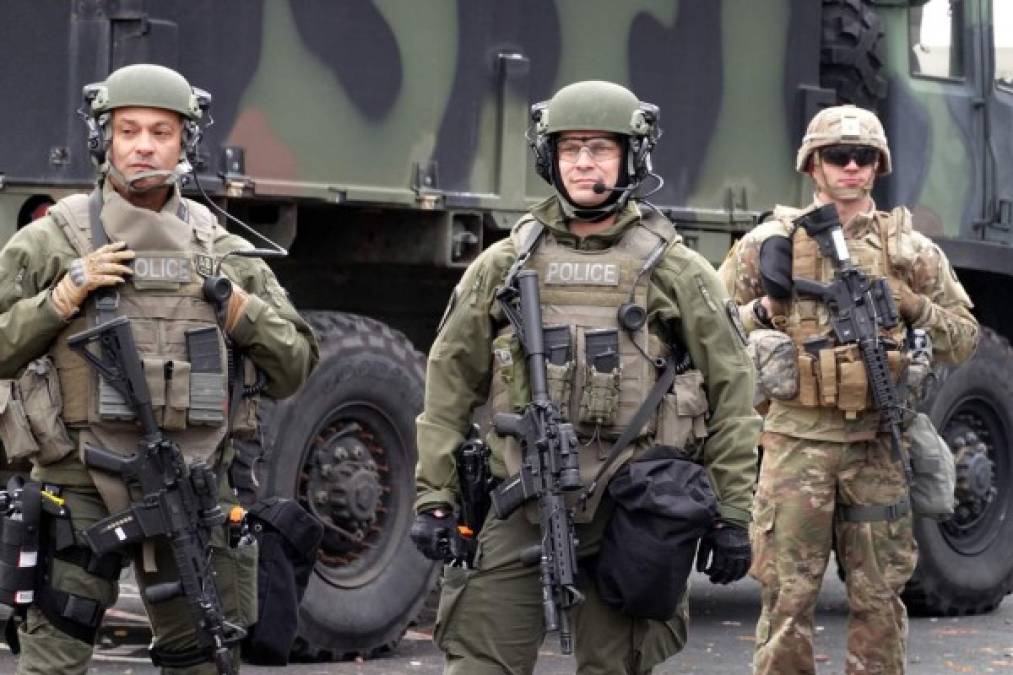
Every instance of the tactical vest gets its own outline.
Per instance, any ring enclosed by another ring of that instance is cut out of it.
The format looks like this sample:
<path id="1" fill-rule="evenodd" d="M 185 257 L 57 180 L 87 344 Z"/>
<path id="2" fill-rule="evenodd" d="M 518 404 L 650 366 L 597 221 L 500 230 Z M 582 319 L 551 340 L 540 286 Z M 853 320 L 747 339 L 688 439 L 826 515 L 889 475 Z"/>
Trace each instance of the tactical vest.
<path id="1" fill-rule="evenodd" d="M 214 270 L 213 241 L 216 221 L 205 207 L 184 199 L 176 213 L 151 211 L 132 206 L 115 193 L 107 189 L 100 219 L 111 239 L 124 241 L 138 254 L 133 262 L 134 273 L 119 287 L 115 315 L 130 319 L 136 345 L 140 354 L 157 422 L 170 440 L 177 442 L 189 460 L 208 460 L 224 440 L 228 430 L 227 372 L 228 364 L 226 348 L 215 307 L 203 298 L 203 278 Z M 108 450 L 125 455 L 135 452 L 139 433 L 133 412 L 123 400 L 82 358 L 67 347 L 66 337 L 96 324 L 95 303 L 90 299 L 54 342 L 49 354 L 56 368 L 63 401 L 62 418 L 67 427 L 81 430 L 81 443 L 90 442 Z M 87 195 L 74 195 L 60 201 L 50 212 L 80 256 L 94 250 Z"/>
<path id="2" fill-rule="evenodd" d="M 802 407 L 835 408 L 843 412 L 845 420 L 857 420 L 860 413 L 874 408 L 865 368 L 856 344 L 835 345 L 828 306 L 818 299 L 797 296 L 792 299 L 786 319 L 785 332 L 790 336 L 798 351 L 799 379 L 798 396 L 782 403 Z M 874 212 L 868 231 L 862 237 L 846 239 L 852 262 L 871 279 L 883 277 L 905 278 L 914 256 L 910 241 L 910 215 L 902 207 L 891 213 Z M 792 277 L 810 279 L 825 283 L 833 281 L 835 273 L 832 261 L 820 255 L 817 243 L 801 228 L 792 228 Z M 895 382 L 906 368 L 905 325 L 901 320 L 893 329 L 881 328 L 881 336 L 886 344 L 889 366 Z M 823 338 L 826 344 L 820 348 L 814 348 Z M 896 256 L 891 248 L 898 249 Z"/>
<path id="3" fill-rule="evenodd" d="M 659 374 L 653 360 L 669 356 L 670 348 L 648 330 L 648 322 L 631 334 L 619 326 L 618 308 L 629 301 L 646 308 L 651 269 L 678 236 L 672 223 L 653 213 L 630 227 L 610 249 L 589 251 L 561 245 L 547 228 L 524 266 L 538 272 L 547 359 L 548 394 L 575 428 L 580 442 L 580 472 L 586 486 L 604 461 L 612 441 L 620 436 L 647 397 Z M 707 403 L 700 371 L 692 370 L 677 376 L 673 389 L 660 406 L 663 420 L 654 412 L 638 437 L 654 437 L 656 442 L 681 448 L 706 435 Z M 493 341 L 490 406 L 494 412 L 519 412 L 531 399 L 523 350 L 510 325 L 505 326 Z M 512 438 L 493 437 L 489 441 L 500 450 L 509 476 L 517 472 L 521 463 L 521 449 Z M 523 251 L 538 223 L 529 216 L 515 227 L 511 236 L 517 251 Z M 602 489 L 584 512 L 575 514 L 578 522 L 591 519 Z M 610 475 L 623 464 L 616 461 Z M 659 434 L 659 428 L 670 433 Z"/>

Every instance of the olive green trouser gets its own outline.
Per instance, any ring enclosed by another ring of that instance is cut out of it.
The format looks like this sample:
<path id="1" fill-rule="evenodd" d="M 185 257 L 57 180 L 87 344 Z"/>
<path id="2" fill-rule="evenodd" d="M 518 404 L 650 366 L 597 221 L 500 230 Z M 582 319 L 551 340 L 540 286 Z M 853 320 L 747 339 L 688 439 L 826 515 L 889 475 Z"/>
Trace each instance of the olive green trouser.
<path id="1" fill-rule="evenodd" d="M 467 675 L 532 674 L 540 645 L 545 637 L 539 566 L 525 566 L 518 559 L 519 552 L 534 545 L 539 540 L 539 528 L 526 518 L 522 508 L 501 521 L 490 514 L 479 536 L 479 546 L 474 569 L 444 568 L 444 583 L 433 639 L 446 656 L 444 673 Z M 681 650 L 687 639 L 688 611 L 687 594 L 683 595 L 675 617 L 665 622 L 633 618 L 607 606 L 600 600 L 593 580 L 580 584 L 586 600 L 570 611 L 578 673 L 582 675 L 648 674 L 653 667 Z M 597 552 L 611 507 L 606 501 L 590 524 L 576 527 L 579 557 L 584 558 Z"/>
<path id="2" fill-rule="evenodd" d="M 37 608 L 32 606 L 19 632 L 22 651 L 18 660 L 17 675 L 73 675 L 86 673 L 94 646 L 69 636 L 53 626 Z M 255 545 L 229 548 L 226 543 L 226 532 L 224 526 L 212 536 L 212 557 L 216 582 L 226 618 L 245 627 L 257 620 L 257 550 Z M 190 651 L 198 647 L 194 619 L 184 597 L 177 597 L 156 605 L 145 602 L 154 637 L 154 645 L 174 653 Z M 118 583 L 91 575 L 82 568 L 59 560 L 52 560 L 52 586 L 59 590 L 98 601 L 108 607 L 114 605 L 118 596 Z M 64 489 L 61 494 L 66 500 L 75 532 L 84 529 L 107 516 L 108 511 L 95 488 L 74 487 Z M 156 538 L 154 545 L 157 572 L 144 573 L 139 545 L 133 553 L 136 577 L 141 592 L 150 585 L 179 579 L 168 541 Z M 163 673 L 198 675 L 218 673 L 212 662 L 185 668 L 162 668 Z M 226 510 L 236 500 L 230 492 L 223 488 L 219 498 Z M 239 662 L 237 647 L 233 652 L 237 670 Z"/>

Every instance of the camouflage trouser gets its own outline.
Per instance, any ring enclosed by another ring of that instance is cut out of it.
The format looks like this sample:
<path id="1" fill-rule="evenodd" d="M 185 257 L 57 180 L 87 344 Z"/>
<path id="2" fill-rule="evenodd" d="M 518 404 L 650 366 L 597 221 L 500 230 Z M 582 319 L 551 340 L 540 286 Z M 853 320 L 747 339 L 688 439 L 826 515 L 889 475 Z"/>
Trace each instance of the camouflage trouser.
<path id="1" fill-rule="evenodd" d="M 813 614 L 836 528 L 839 563 L 844 567 L 850 612 L 845 673 L 892 674 L 905 672 L 907 611 L 899 595 L 914 569 L 917 557 L 910 514 L 892 521 L 850 522 L 835 518 L 835 505 L 892 505 L 903 499 L 907 489 L 900 463 L 892 460 L 888 437 L 869 442 L 839 443 L 798 439 L 768 432 L 762 435 L 763 458 L 754 507 L 751 534 L 754 560 L 749 573 L 762 584 L 762 610 L 757 627 L 754 672 L 758 674 L 815 674 L 813 651 Z"/>
<path id="2" fill-rule="evenodd" d="M 36 607 L 32 606 L 19 633 L 22 651 L 18 661 L 17 675 L 73 675 L 86 673 L 94 646 L 67 635 L 52 625 Z M 257 552 L 255 545 L 232 549 L 227 546 L 224 527 L 212 539 L 214 566 L 217 584 L 226 615 L 232 621 L 245 626 L 256 620 L 257 602 L 256 580 Z M 178 597 L 156 605 L 145 603 L 156 645 L 171 652 L 185 652 L 197 648 L 195 625 L 184 598 Z M 89 574 L 81 567 L 59 560 L 52 560 L 51 584 L 59 590 L 98 601 L 105 606 L 113 606 L 118 596 L 118 583 Z M 62 490 L 76 531 L 84 529 L 108 515 L 108 511 L 94 488 L 73 487 Z M 178 579 L 170 548 L 165 540 L 155 540 L 156 573 L 143 573 L 139 546 L 134 563 L 138 585 L 142 590 L 152 584 Z M 186 668 L 163 668 L 161 672 L 193 675 L 216 674 L 217 670 L 212 662 Z M 223 509 L 236 501 L 223 491 Z M 237 647 L 234 651 L 234 663 L 239 664 Z"/>
<path id="3" fill-rule="evenodd" d="M 445 673 L 467 675 L 532 674 L 540 645 L 545 635 L 538 566 L 523 566 L 518 559 L 518 553 L 538 542 L 539 526 L 531 524 L 520 509 L 504 521 L 490 515 L 481 533 L 476 569 L 445 568 L 444 584 L 434 635 L 435 644 L 446 654 Z M 580 584 L 586 599 L 584 603 L 570 611 L 578 673 L 582 675 L 648 674 L 653 667 L 681 650 L 686 642 L 688 618 L 687 598 L 685 594 L 675 616 L 667 622 L 633 618 L 602 604 L 592 581 Z M 607 519 L 608 505 L 602 505 L 593 523 L 576 528 L 579 541 L 578 555 L 587 555 L 597 550 Z"/>

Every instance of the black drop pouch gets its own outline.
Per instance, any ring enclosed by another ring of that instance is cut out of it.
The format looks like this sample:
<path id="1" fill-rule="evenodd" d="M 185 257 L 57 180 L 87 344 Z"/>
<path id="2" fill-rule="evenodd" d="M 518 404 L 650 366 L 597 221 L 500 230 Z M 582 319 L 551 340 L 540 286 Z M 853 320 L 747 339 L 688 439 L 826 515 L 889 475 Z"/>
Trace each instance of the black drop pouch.
<path id="1" fill-rule="evenodd" d="M 706 472 L 702 466 L 673 456 L 674 448 L 657 445 L 640 458 L 625 465 L 610 482 L 608 492 L 615 507 L 604 533 L 595 573 L 599 595 L 604 603 L 632 617 L 663 621 L 672 618 L 685 589 L 695 556 L 698 539 L 708 531 L 718 514 L 717 503 Z"/>
<path id="2" fill-rule="evenodd" d="M 567 364 L 571 359 L 571 343 L 569 326 L 564 325 L 544 326 L 543 331 L 544 348 L 546 360 L 552 364 L 562 366 Z"/>

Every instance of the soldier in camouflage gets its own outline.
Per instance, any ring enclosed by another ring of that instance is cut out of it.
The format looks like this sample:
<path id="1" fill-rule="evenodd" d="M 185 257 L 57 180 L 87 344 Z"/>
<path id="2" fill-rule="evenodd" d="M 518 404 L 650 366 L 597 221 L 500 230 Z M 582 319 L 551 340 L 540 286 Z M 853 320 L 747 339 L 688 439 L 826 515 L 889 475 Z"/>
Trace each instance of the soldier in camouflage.
<path id="1" fill-rule="evenodd" d="M 631 196 L 650 171 L 649 154 L 657 134 L 657 111 L 624 88 L 608 82 L 586 81 L 564 87 L 537 113 L 533 147 L 538 172 L 557 192 L 520 220 L 509 237 L 491 246 L 470 266 L 456 288 L 429 357 L 424 410 L 418 418 L 417 519 L 411 535 L 425 555 L 440 559 L 439 540 L 453 530 L 453 515 L 459 499 L 453 452 L 468 432 L 475 407 L 487 402 L 494 412 L 518 411 L 526 402 L 524 361 L 494 295 L 521 250 L 533 246 L 524 267 L 538 271 L 544 324 L 569 326 L 572 343 L 567 362 L 550 371 L 549 394 L 576 428 L 581 447 L 580 468 L 585 486 L 658 377 L 654 358 L 668 355 L 669 344 L 684 345 L 696 368 L 680 377 L 636 440 L 623 450 L 619 465 L 654 445 L 668 445 L 707 467 L 719 504 L 720 524 L 705 540 L 714 557 L 698 561 L 716 582 L 726 583 L 745 575 L 749 553 L 746 527 L 755 471 L 755 440 L 759 422 L 751 407 L 753 373 L 744 349 L 745 336 L 734 327 L 725 293 L 710 264 L 684 245 L 669 220 Z M 538 542 L 539 527 L 523 507 L 502 520 L 490 515 L 480 533 L 474 569 L 447 566 L 434 639 L 446 655 L 446 673 L 531 673 L 545 633 L 538 566 L 523 566 L 517 555 Z M 586 600 L 571 611 L 579 673 L 646 673 L 683 647 L 688 633 L 685 595 L 669 621 L 635 618 L 604 604 L 592 582 L 581 584 Z M 613 379 L 618 404 L 594 422 L 588 421 L 583 396 L 590 373 L 582 337 L 592 330 L 617 332 L 622 377 Z M 612 506 L 600 489 L 588 505 L 574 509 L 581 569 L 594 561 Z M 492 475 L 502 478 L 517 471 L 520 461 L 516 443 L 490 432 Z M 629 300 L 646 307 L 648 321 L 628 335 L 618 325 L 617 308 Z M 643 264 L 656 251 L 653 267 Z"/>
<path id="2" fill-rule="evenodd" d="M 910 503 L 903 467 L 892 457 L 889 436 L 881 431 L 878 411 L 873 409 L 864 368 L 853 345 L 834 345 L 826 307 L 821 301 L 793 293 L 781 302 L 767 295 L 762 277 L 787 282 L 800 277 L 829 282 L 834 274 L 831 262 L 820 255 L 813 240 L 792 222 L 807 209 L 835 203 L 851 258 L 871 278 L 886 277 L 903 323 L 895 331 L 882 330 L 893 377 L 899 378 L 905 367 L 904 337 L 907 328 L 922 328 L 930 334 L 939 360 L 957 364 L 972 355 L 979 335 L 969 299 L 940 248 L 911 227 L 911 214 L 903 207 L 879 212 L 869 194 L 876 176 L 891 172 L 891 157 L 882 125 L 873 113 L 850 105 L 822 110 L 811 120 L 797 157 L 797 171 L 810 175 L 815 185 L 814 203 L 804 210 L 777 206 L 773 219 L 752 230 L 729 253 L 719 272 L 749 331 L 765 331 L 760 343 L 770 343 L 770 328 L 784 336 L 772 353 L 789 341 L 794 348 L 792 359 L 770 358 L 772 372 L 759 381 L 789 381 L 792 386 L 768 389 L 770 402 L 761 439 L 763 458 L 753 510 L 751 575 L 762 583 L 762 612 L 756 629 L 755 674 L 814 673 L 813 612 L 835 534 L 851 611 L 846 673 L 904 673 L 908 614 L 899 594 L 917 564 Z M 773 237 L 786 237 L 791 243 L 787 249 L 763 245 Z"/>
<path id="3" fill-rule="evenodd" d="M 0 252 L 0 379 L 0 388 L 9 400 L 0 420 L 6 452 L 32 461 L 32 478 L 66 501 L 75 540 L 49 543 L 42 579 L 19 633 L 21 647 L 18 674 L 85 673 L 91 657 L 96 632 L 105 610 L 116 602 L 122 556 L 93 557 L 80 532 L 130 502 L 119 476 L 86 468 L 78 451 L 85 441 L 124 455 L 134 452 L 139 430 L 110 399 L 107 387 L 66 344 L 66 337 L 116 315 L 130 318 L 158 422 L 169 439 L 178 443 L 187 459 L 205 461 L 219 476 L 219 498 L 226 511 L 237 502 L 226 477 L 234 454 L 230 439 L 255 431 L 257 388 L 273 398 L 291 395 L 305 380 L 318 357 L 317 342 L 268 267 L 260 259 L 226 254 L 252 246 L 224 230 L 205 206 L 180 196 L 179 179 L 188 172 L 199 142 L 204 103 L 179 72 L 142 63 L 115 70 L 105 82 L 85 87 L 90 149 L 100 176 L 93 196 L 75 195 L 59 201 L 46 216 L 21 229 Z M 184 598 L 146 604 L 153 631 L 152 659 L 168 673 L 215 673 L 209 650 L 199 649 L 194 624 Z M 224 525 L 212 534 L 212 561 L 226 619 L 241 627 L 256 621 L 256 545 L 229 547 Z M 225 371 L 191 372 L 187 337 L 195 330 L 213 331 L 224 365 L 226 344 L 248 357 L 237 387 Z M 131 551 L 140 589 L 176 578 L 174 559 L 165 541 L 156 538 Z M 223 308 L 213 305 L 202 294 L 203 278 L 216 272 L 232 280 L 233 293 Z M 97 289 L 116 288 L 112 303 L 97 303 Z"/>

